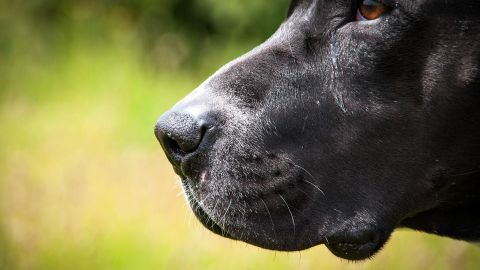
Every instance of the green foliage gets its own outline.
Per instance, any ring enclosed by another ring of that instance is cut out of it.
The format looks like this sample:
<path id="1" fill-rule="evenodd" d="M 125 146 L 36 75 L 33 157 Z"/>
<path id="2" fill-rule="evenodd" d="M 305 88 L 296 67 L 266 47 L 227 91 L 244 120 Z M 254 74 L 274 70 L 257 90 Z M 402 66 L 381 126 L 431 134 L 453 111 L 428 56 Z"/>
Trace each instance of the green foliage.
<path id="1" fill-rule="evenodd" d="M 0 2 L 0 56 L 6 57 L 16 46 L 15 38 L 26 38 L 44 47 L 54 47 L 72 42 L 72 33 L 81 31 L 100 44 L 112 39 L 112 33 L 127 28 L 131 29 L 135 39 L 140 40 L 147 59 L 151 58 L 149 53 L 158 53 L 161 49 L 168 54 L 178 55 L 180 63 L 190 65 L 198 60 L 212 44 L 231 42 L 243 42 L 246 38 L 250 41 L 260 42 L 270 36 L 284 18 L 288 0 L 261 1 L 253 0 L 102 0 L 95 1 L 91 0 L 82 1 L 70 0 L 40 0 L 18 1 Z"/>

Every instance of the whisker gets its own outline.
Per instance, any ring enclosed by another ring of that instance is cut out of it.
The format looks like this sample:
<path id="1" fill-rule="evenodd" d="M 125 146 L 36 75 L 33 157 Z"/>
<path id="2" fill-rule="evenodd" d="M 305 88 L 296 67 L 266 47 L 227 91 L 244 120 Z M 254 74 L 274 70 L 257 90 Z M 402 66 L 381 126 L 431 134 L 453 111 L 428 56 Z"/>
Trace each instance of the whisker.
<path id="1" fill-rule="evenodd" d="M 222 234 L 224 237 L 224 230 L 225 226 L 226 216 L 229 210 L 232 203 L 232 199 L 231 198 L 228 206 L 222 218 Z"/>
<path id="2" fill-rule="evenodd" d="M 184 224 L 188 224 L 187 221 L 187 217 L 190 213 L 191 215 L 191 211 L 189 206 L 187 200 L 183 200 L 184 214 L 184 219 L 183 217 Z"/>
<path id="3" fill-rule="evenodd" d="M 309 171 L 302 167 L 303 166 L 298 165 L 289 158 L 287 157 L 281 157 L 291 162 L 293 165 L 294 166 L 300 169 L 309 175 L 312 180 L 316 179 L 313 176 Z M 311 185 L 323 194 L 323 196 L 326 196 L 323 190 L 319 187 L 313 183 L 307 180 L 303 179 L 306 182 Z"/>
<path id="4" fill-rule="evenodd" d="M 294 217 L 292 212 L 288 204 L 282 195 L 279 194 L 280 197 L 285 204 L 290 214 L 292 220 L 293 228 L 293 232 L 295 236 L 296 233 L 296 227 Z"/>
<path id="5" fill-rule="evenodd" d="M 243 199 L 243 208 L 241 207 L 239 208 L 243 211 L 239 211 L 242 213 L 242 218 L 243 224 L 247 224 L 246 219 L 246 213 L 247 203 L 245 199 Z M 246 229 L 244 227 L 242 231 L 242 232 L 239 238 L 241 240 L 242 240 Z"/>
<path id="6" fill-rule="evenodd" d="M 199 201 L 199 205 L 203 206 L 204 207 L 205 207 L 204 204 L 212 194 L 213 193 L 211 193 L 207 195 L 204 199 Z"/>
<path id="7" fill-rule="evenodd" d="M 269 216 L 271 222 L 275 240 L 277 240 L 276 228 L 272 217 L 268 207 L 264 200 L 261 197 L 261 200 L 266 209 Z"/>
<path id="8" fill-rule="evenodd" d="M 449 175 L 446 176 L 448 177 L 457 177 L 466 176 L 477 173 L 478 172 L 480 172 L 480 170 L 471 170 L 473 171 L 469 171 L 461 173 Z"/>
<path id="9" fill-rule="evenodd" d="M 326 196 L 324 192 L 319 187 L 313 183 L 307 180 L 303 179 L 305 182 L 311 185 L 315 188 L 322 193 L 323 196 Z"/>
<path id="10" fill-rule="evenodd" d="M 214 206 L 212 210 L 212 216 L 216 215 L 215 214 L 215 211 L 219 201 L 218 197 L 215 202 Z"/>
<path id="11" fill-rule="evenodd" d="M 175 195 L 177 198 L 180 197 L 184 195 L 184 191 L 182 190 L 181 190 Z"/>
<path id="12" fill-rule="evenodd" d="M 214 219 L 213 221 L 214 216 L 213 216 L 214 214 L 214 209 L 212 212 L 212 217 L 210 219 L 211 224 L 210 228 L 213 229 L 215 225 L 216 225 Z M 218 197 L 215 202 L 215 204 L 214 208 L 215 210 L 215 206 L 216 207 L 219 200 Z"/>
<path id="13" fill-rule="evenodd" d="M 295 186 L 299 191 L 303 193 L 306 197 L 313 201 L 313 198 L 312 198 L 302 189 L 297 186 Z"/>
<path id="14" fill-rule="evenodd" d="M 179 189 L 179 191 L 176 195 L 176 197 L 179 197 L 183 195 L 184 193 L 183 184 L 182 186 L 181 180 L 179 177 L 175 182 L 175 183 L 172 188 L 175 189 Z"/>

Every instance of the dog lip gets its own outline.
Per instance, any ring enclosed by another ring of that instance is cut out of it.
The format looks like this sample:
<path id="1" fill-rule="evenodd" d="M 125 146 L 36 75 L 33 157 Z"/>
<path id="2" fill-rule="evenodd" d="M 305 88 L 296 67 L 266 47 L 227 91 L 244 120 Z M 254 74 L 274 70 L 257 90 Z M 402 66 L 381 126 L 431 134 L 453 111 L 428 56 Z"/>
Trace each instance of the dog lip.
<path id="1" fill-rule="evenodd" d="M 206 179 L 207 175 L 206 164 L 205 165 L 206 160 L 203 158 L 201 153 L 193 153 L 184 157 L 177 168 L 180 173 L 178 175 L 186 180 L 190 180 L 193 182 L 199 182 Z"/>
<path id="2" fill-rule="evenodd" d="M 327 248 L 335 255 L 342 258 L 350 260 L 362 260 L 366 259 L 370 257 L 378 250 L 378 246 L 377 242 L 371 241 L 372 242 L 362 243 L 363 244 L 357 243 L 353 243 L 343 242 L 326 244 Z"/>
<path id="3" fill-rule="evenodd" d="M 334 255 L 350 260 L 363 260 L 372 256 L 380 249 L 384 241 L 382 240 L 381 233 L 377 231 L 372 230 L 368 231 L 362 231 L 354 233 L 348 233 L 338 234 L 330 237 L 325 245 Z"/>

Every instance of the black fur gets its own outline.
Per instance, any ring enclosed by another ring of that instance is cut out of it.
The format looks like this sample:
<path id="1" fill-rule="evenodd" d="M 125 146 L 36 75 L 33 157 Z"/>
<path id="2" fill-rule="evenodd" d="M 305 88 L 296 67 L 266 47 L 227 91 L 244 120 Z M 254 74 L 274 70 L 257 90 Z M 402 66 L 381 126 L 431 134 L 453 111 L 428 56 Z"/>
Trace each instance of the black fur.
<path id="1" fill-rule="evenodd" d="M 219 234 L 269 249 L 293 251 L 325 243 L 333 253 L 341 257 L 354 260 L 370 257 L 382 247 L 394 229 L 402 226 L 469 241 L 480 241 L 480 1 L 398 0 L 391 12 L 372 22 L 356 22 L 354 18 L 359 2 L 350 0 L 295 0 L 292 4 L 286 20 L 268 41 L 221 69 L 161 119 L 156 129 L 158 137 L 184 132 L 187 122 L 198 121 L 197 131 L 201 142 L 197 149 L 183 153 L 171 151 L 167 141 L 162 143 L 182 180 L 187 196 L 196 215 L 206 227 Z M 179 120 L 171 114 L 188 115 L 192 120 Z"/>

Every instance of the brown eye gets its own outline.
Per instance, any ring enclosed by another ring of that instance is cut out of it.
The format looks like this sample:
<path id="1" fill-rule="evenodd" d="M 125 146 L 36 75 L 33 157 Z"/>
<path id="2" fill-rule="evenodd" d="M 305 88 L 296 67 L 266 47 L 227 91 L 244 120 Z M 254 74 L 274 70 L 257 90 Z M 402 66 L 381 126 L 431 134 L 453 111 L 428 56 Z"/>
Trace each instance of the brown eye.
<path id="1" fill-rule="evenodd" d="M 362 0 L 358 9 L 357 14 L 357 21 L 375 20 L 381 16 L 385 13 L 390 10 L 390 7 L 387 5 L 381 0 Z"/>

